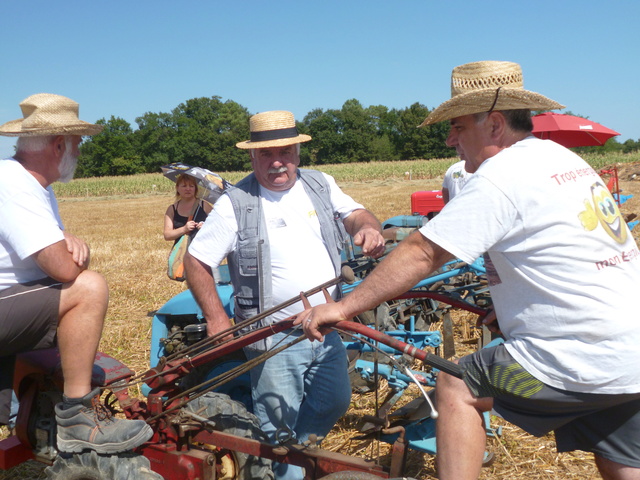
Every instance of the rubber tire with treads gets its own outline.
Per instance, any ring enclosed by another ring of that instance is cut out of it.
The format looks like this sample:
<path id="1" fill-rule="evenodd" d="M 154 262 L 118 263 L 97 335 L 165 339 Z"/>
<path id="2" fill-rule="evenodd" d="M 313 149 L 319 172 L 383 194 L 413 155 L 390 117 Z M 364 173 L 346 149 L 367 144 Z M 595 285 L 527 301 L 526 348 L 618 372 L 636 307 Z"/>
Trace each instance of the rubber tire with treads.
<path id="1" fill-rule="evenodd" d="M 163 480 L 163 477 L 150 469 L 150 462 L 146 457 L 131 452 L 109 455 L 98 454 L 94 451 L 89 451 L 79 454 L 60 454 L 51 467 L 45 469 L 48 479 L 53 480 Z"/>
<path id="2" fill-rule="evenodd" d="M 342 471 L 340 472 L 336 472 L 323 477 L 319 480 L 379 480 L 382 478 L 374 474 L 364 472 L 348 471 Z M 400 477 L 402 478 L 388 479 L 389 480 L 416 480 L 409 477 Z"/>
<path id="3" fill-rule="evenodd" d="M 246 408 L 242 403 L 233 400 L 226 394 L 210 392 L 193 400 L 186 405 L 185 409 L 213 421 L 217 430 L 240 437 L 263 441 L 267 441 L 266 436 L 260 428 L 258 419 L 253 414 L 248 412 Z M 238 473 L 235 477 L 236 480 L 273 480 L 274 476 L 271 467 L 271 460 L 237 452 L 231 452 Z"/>

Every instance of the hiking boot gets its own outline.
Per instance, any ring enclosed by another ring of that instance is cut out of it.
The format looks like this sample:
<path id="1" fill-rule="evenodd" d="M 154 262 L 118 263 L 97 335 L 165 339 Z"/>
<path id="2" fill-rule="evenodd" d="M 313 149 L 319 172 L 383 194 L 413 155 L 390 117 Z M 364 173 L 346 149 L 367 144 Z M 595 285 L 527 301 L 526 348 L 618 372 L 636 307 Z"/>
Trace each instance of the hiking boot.
<path id="1" fill-rule="evenodd" d="M 127 451 L 139 446 L 148 440 L 154 434 L 151 428 L 144 420 L 126 420 L 114 418 L 110 410 L 100 402 L 100 388 L 97 388 L 82 398 L 82 402 L 67 408 L 63 408 L 63 403 L 59 403 L 55 407 L 57 426 L 57 443 L 59 451 L 71 453 L 78 453 L 86 449 L 90 449 L 102 454 L 112 454 Z"/>

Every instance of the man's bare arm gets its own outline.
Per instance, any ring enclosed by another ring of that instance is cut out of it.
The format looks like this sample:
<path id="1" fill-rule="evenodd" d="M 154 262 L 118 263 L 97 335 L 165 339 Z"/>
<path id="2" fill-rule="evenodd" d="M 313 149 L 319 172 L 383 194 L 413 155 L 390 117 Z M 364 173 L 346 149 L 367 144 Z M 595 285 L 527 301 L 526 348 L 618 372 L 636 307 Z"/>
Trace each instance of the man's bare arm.
<path id="1" fill-rule="evenodd" d="M 357 209 L 350 214 L 344 221 L 345 230 L 354 237 L 354 243 L 362 248 L 362 252 L 366 255 L 376 258 L 382 255 L 385 250 L 385 241 L 382 235 L 382 231 L 381 224 L 373 214 L 365 209 Z"/>
<path id="2" fill-rule="evenodd" d="M 184 260 L 187 280 L 190 289 L 196 301 L 200 307 L 207 322 L 207 332 L 208 336 L 212 336 L 232 326 L 231 322 L 228 317 L 217 292 L 212 270 L 209 266 L 187 253 Z"/>
<path id="3" fill-rule="evenodd" d="M 85 269 L 89 267 L 90 255 L 90 251 L 88 245 L 81 239 L 63 230 L 67 249 L 72 256 L 74 261 L 80 268 Z"/>
<path id="4" fill-rule="evenodd" d="M 73 249 L 70 249 L 67 239 L 65 239 L 48 246 L 39 251 L 34 254 L 35 263 L 49 276 L 63 283 L 68 283 L 74 281 L 80 273 L 88 267 L 88 253 L 86 258 L 80 266 L 75 260 Z M 77 250 L 74 251 L 78 255 Z M 82 259 L 82 256 L 77 257 Z"/>
<path id="5" fill-rule="evenodd" d="M 339 302 L 320 305 L 304 312 L 296 318 L 295 324 L 302 324 L 306 335 L 311 339 L 322 340 L 323 336 L 320 329 L 323 325 L 331 324 L 343 320 L 348 320 L 365 311 L 373 308 L 385 301 L 394 298 L 410 289 L 420 281 L 425 278 L 451 258 L 451 254 L 423 236 L 420 232 L 416 231 L 400 243 L 353 291 Z"/>

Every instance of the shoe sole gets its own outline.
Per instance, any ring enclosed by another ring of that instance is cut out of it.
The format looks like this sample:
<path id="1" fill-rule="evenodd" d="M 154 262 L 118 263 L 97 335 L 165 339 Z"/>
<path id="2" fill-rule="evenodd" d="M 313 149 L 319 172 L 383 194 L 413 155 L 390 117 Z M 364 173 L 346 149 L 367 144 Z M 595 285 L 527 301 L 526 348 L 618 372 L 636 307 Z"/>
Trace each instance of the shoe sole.
<path id="1" fill-rule="evenodd" d="M 92 450 L 102 454 L 111 454 L 120 453 L 131 450 L 143 444 L 153 436 L 153 431 L 149 425 L 146 425 L 137 435 L 123 442 L 118 443 L 96 444 L 79 440 L 66 440 L 62 439 L 57 434 L 57 445 L 59 451 L 67 453 L 79 453 L 85 450 Z"/>

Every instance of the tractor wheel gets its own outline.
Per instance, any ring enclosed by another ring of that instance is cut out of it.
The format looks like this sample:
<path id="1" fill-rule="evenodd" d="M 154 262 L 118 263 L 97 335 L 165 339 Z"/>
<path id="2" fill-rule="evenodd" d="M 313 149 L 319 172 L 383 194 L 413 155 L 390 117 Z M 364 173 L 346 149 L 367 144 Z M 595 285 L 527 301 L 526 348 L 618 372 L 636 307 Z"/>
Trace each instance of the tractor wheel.
<path id="1" fill-rule="evenodd" d="M 323 477 L 319 480 L 380 480 L 381 477 L 374 474 L 365 472 L 347 471 L 342 471 L 340 472 L 336 472 Z M 415 480 L 406 476 L 401 478 L 389 479 L 390 480 Z"/>
<path id="2" fill-rule="evenodd" d="M 244 438 L 249 438 L 264 441 L 268 440 L 260 428 L 258 419 L 253 414 L 249 413 L 243 404 L 233 400 L 226 394 L 210 392 L 193 400 L 186 405 L 185 409 L 213 421 L 217 430 Z M 221 480 L 249 480 L 256 479 L 273 480 L 274 476 L 271 467 L 271 460 L 242 453 L 230 451 L 223 451 L 219 461 L 224 467 L 223 473 L 215 477 Z"/>
<path id="3" fill-rule="evenodd" d="M 48 479 L 53 480 L 163 480 L 163 477 L 150 469 L 150 462 L 145 456 L 128 452 L 115 455 L 106 455 L 98 454 L 94 451 L 88 451 L 84 453 L 71 455 L 65 454 L 60 454 L 51 467 L 45 469 Z"/>

